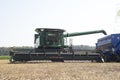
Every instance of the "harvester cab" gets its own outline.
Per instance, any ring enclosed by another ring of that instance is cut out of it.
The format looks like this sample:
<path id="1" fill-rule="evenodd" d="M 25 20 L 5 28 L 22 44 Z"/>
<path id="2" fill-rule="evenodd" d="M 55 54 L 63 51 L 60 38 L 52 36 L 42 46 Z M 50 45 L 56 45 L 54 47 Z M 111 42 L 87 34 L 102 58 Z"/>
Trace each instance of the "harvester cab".
<path id="1" fill-rule="evenodd" d="M 63 46 L 64 48 L 64 37 L 63 32 L 66 30 L 60 29 L 56 29 L 42 28 L 38 28 L 34 30 L 38 33 L 36 35 L 35 33 L 35 38 L 34 42 L 35 46 L 35 52 L 40 52 L 49 51 L 47 52 L 52 51 L 53 51 L 53 52 L 62 48 Z"/>

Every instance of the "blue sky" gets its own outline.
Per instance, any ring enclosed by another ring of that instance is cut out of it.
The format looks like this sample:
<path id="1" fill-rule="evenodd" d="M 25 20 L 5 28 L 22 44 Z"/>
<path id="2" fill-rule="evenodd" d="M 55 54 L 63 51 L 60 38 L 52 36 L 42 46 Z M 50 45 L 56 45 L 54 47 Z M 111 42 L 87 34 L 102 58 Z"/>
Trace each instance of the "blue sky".
<path id="1" fill-rule="evenodd" d="M 33 30 L 36 28 L 57 28 L 64 29 L 68 32 L 79 32 L 95 30 L 103 29 L 107 31 L 108 34 L 117 33 L 118 33 L 120 29 L 119 22 L 119 16 L 117 16 L 117 12 L 119 8 L 120 10 L 120 0 L 0 0 L 0 46 L 34 46 L 34 43 L 33 45 L 35 31 Z M 73 44 L 78 45 L 84 44 L 87 45 L 95 45 L 96 42 L 98 38 L 100 38 L 104 36 L 103 34 L 95 34 L 93 35 L 85 36 L 73 37 Z"/>

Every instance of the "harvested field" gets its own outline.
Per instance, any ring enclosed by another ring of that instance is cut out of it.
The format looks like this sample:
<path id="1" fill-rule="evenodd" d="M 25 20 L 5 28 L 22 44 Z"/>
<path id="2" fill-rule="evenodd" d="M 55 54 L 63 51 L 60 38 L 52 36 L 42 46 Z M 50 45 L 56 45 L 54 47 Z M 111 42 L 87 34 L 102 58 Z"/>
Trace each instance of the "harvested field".
<path id="1" fill-rule="evenodd" d="M 59 63 L 53 62 L 55 63 L 49 62 L 33 62 L 23 63 L 9 64 L 9 61 L 7 60 L 0 60 L 0 80 L 120 80 L 120 63 L 99 63 L 83 62 L 71 62 Z"/>

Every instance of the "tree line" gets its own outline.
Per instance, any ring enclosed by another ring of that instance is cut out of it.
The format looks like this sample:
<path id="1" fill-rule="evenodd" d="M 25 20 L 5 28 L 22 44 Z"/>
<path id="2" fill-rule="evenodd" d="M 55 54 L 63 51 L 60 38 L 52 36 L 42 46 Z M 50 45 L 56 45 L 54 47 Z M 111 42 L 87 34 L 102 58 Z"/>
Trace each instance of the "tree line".
<path id="1" fill-rule="evenodd" d="M 95 50 L 95 47 L 94 46 L 82 45 L 77 45 L 73 46 L 73 49 L 76 51 L 84 51 L 91 50 Z M 11 47 L 0 47 L 0 56 L 9 55 L 9 54 Z M 34 48 L 33 47 L 27 46 L 24 46 L 20 47 L 13 47 L 11 48 L 16 49 L 20 51 L 26 50 L 30 50 Z"/>
<path id="2" fill-rule="evenodd" d="M 30 46 L 25 47 L 27 46 L 24 46 L 20 47 L 0 47 L 0 56 L 9 55 L 9 53 L 11 49 L 11 48 L 16 49 L 33 49 L 33 47 L 28 47 Z"/>

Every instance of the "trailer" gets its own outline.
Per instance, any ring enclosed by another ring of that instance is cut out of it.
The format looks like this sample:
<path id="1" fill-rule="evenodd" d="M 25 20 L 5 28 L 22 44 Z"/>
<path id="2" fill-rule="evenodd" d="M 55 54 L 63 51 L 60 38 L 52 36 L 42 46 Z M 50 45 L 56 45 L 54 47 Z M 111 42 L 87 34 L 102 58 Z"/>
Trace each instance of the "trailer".
<path id="1" fill-rule="evenodd" d="M 98 33 L 102 33 L 106 35 L 106 32 L 103 30 L 97 30 L 93 31 L 81 32 L 70 33 L 64 34 L 65 30 L 61 29 L 44 28 L 38 28 L 34 30 L 38 33 L 36 35 L 35 33 L 34 41 L 34 45 L 35 45 L 34 49 L 29 49 L 31 50 L 25 49 L 24 49 L 20 51 L 15 49 L 11 49 L 10 53 L 11 59 L 10 57 L 10 62 L 13 63 L 17 61 L 23 61 L 40 60 L 46 60 L 57 61 L 64 62 L 64 60 L 92 60 L 101 61 L 101 59 L 99 55 L 100 54 L 85 54 L 83 55 L 75 53 L 72 47 L 72 44 L 71 46 L 65 45 L 65 38 L 69 37 L 85 35 Z"/>
<path id="2" fill-rule="evenodd" d="M 110 35 L 109 35 L 99 39 L 98 40 L 96 44 L 96 49 L 97 51 L 100 55 L 102 57 L 102 61 L 105 62 L 120 62 L 120 34 L 112 34 Z"/>

